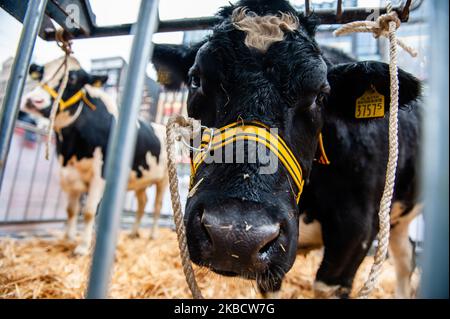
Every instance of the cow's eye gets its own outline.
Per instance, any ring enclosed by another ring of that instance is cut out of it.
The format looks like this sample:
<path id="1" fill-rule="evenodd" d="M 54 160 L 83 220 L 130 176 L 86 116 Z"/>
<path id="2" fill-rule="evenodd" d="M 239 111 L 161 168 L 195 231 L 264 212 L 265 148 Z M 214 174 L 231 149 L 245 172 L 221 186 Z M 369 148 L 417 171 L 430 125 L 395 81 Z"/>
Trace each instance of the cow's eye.
<path id="1" fill-rule="evenodd" d="M 321 93 L 320 92 L 316 98 L 316 104 L 322 104 L 326 96 L 326 94 L 322 92 Z"/>
<path id="2" fill-rule="evenodd" d="M 190 80 L 191 84 L 191 88 L 193 89 L 197 89 L 200 88 L 201 84 L 201 80 L 199 76 L 197 75 L 191 75 L 191 79 Z"/>
<path id="3" fill-rule="evenodd" d="M 327 84 L 323 85 L 321 89 L 319 94 L 317 95 L 316 99 L 316 103 L 322 104 L 324 100 L 330 93 L 331 88 L 330 87 L 327 82 Z"/>

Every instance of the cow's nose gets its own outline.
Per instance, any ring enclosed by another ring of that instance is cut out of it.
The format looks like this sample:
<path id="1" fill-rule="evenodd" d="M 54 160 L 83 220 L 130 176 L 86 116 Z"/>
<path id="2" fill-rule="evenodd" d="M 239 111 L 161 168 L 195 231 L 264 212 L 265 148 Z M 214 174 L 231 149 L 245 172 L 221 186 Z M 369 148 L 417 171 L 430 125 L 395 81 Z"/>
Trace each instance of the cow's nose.
<path id="1" fill-rule="evenodd" d="M 265 269 L 270 259 L 270 249 L 280 234 L 280 225 L 262 217 L 260 212 L 246 212 L 244 218 L 242 215 L 238 217 L 231 212 L 225 212 L 214 209 L 213 211 L 205 211 L 202 217 L 202 224 L 206 230 L 212 244 L 213 267 L 218 270 L 228 271 L 240 273 L 248 271 L 252 272 L 257 271 L 261 271 Z"/>

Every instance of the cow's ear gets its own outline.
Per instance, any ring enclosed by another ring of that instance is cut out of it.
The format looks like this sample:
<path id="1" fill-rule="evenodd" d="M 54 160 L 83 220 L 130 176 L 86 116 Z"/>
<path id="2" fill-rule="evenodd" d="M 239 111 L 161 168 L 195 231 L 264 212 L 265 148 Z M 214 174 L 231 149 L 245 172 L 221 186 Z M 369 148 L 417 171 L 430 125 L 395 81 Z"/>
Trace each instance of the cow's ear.
<path id="1" fill-rule="evenodd" d="M 320 18 L 314 13 L 313 13 L 309 15 L 305 15 L 304 13 L 300 13 L 297 17 L 298 17 L 300 24 L 302 27 L 307 33 L 311 38 L 315 38 L 316 32 L 320 24 Z"/>
<path id="2" fill-rule="evenodd" d="M 164 86 L 167 90 L 178 90 L 183 84 L 188 82 L 188 74 L 189 70 L 193 65 L 199 48 L 204 42 L 192 46 L 164 44 L 155 44 L 152 60 L 157 71 L 158 75 L 158 82 Z"/>
<path id="3" fill-rule="evenodd" d="M 44 71 L 44 67 L 33 63 L 33 64 L 30 65 L 29 70 L 29 74 L 32 79 L 37 81 L 41 81 L 43 77 Z"/>
<path id="4" fill-rule="evenodd" d="M 108 80 L 108 76 L 106 75 L 89 75 L 88 80 L 88 84 L 89 84 L 95 87 L 101 87 L 106 84 L 106 83 Z"/>
<path id="5" fill-rule="evenodd" d="M 390 100 L 390 78 L 389 65 L 379 62 L 368 61 L 336 65 L 330 68 L 328 72 L 328 80 L 331 87 L 331 90 L 326 102 L 327 112 L 331 112 L 346 119 L 368 118 L 376 117 L 374 114 L 382 111 L 379 105 L 375 107 L 364 107 L 372 102 L 377 103 L 384 99 L 384 113 L 389 112 Z M 419 80 L 412 75 L 400 69 L 399 70 L 399 107 L 406 107 L 410 103 L 420 98 L 421 94 L 421 84 Z"/>

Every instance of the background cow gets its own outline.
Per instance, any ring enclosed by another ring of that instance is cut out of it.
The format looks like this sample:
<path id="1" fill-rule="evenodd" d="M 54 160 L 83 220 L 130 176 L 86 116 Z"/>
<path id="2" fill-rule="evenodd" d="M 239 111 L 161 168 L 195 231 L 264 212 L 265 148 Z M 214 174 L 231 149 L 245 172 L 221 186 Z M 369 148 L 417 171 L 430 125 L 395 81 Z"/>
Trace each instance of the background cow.
<path id="1" fill-rule="evenodd" d="M 255 279 L 261 292 L 267 296 L 279 290 L 285 274 L 293 265 L 298 248 L 299 222 L 311 226 L 314 221 L 320 230 L 315 244 L 325 246 L 323 260 L 317 274 L 315 288 L 318 296 L 348 297 L 357 270 L 369 249 L 378 229 L 377 213 L 384 184 L 388 151 L 389 69 L 386 64 L 377 62 L 354 62 L 332 65 L 340 60 L 336 51 L 328 51 L 333 58 L 328 60 L 314 39 L 318 21 L 313 17 L 300 16 L 286 0 L 243 0 L 223 8 L 218 14 L 222 21 L 215 27 L 212 35 L 192 47 L 168 45 L 156 45 L 153 60 L 158 70 L 171 75 L 172 81 L 165 79 L 168 86 L 184 81 L 189 85 L 188 114 L 210 127 L 219 128 L 237 121 L 257 121 L 277 129 L 300 163 L 306 183 L 305 189 L 298 206 L 291 177 L 280 163 L 278 172 L 269 176 L 257 174 L 263 163 L 225 164 L 216 163 L 200 166 L 193 180 L 197 192 L 187 201 L 185 220 L 189 250 L 192 261 L 223 275 Z M 420 82 L 411 75 L 400 69 L 399 162 L 392 215 L 393 227 L 391 245 L 402 280 L 408 281 L 412 268 L 410 264 L 412 252 L 407 236 L 407 225 L 419 210 L 416 191 L 416 165 L 420 118 L 416 100 L 420 95 Z M 355 119 L 356 100 L 371 88 L 384 96 L 386 114 L 383 118 Z M 321 132 L 331 165 L 318 165 L 315 161 Z M 401 282 L 400 294 L 409 295 L 409 283 Z"/>
<path id="2" fill-rule="evenodd" d="M 91 75 L 84 71 L 73 57 L 69 59 L 69 78 L 55 121 L 55 126 L 57 153 L 61 166 L 60 180 L 61 186 L 68 196 L 68 205 L 67 210 L 68 218 L 66 238 L 74 241 L 76 234 L 76 224 L 81 194 L 87 193 L 84 214 L 85 227 L 80 243 L 75 250 L 75 254 L 85 255 L 90 247 L 95 214 L 104 190 L 104 165 L 107 155 L 107 147 L 111 130 L 117 116 L 117 106 L 99 87 L 106 83 L 107 77 Z M 135 192 L 138 204 L 136 220 L 130 236 L 138 236 L 138 231 L 147 201 L 146 188 L 156 184 L 156 196 L 154 210 L 154 221 L 151 236 L 155 236 L 163 198 L 168 180 L 166 165 L 165 138 L 165 127 L 154 124 L 150 125 L 140 120 L 136 124 L 138 128 L 136 148 L 127 189 Z M 24 96 L 22 110 L 41 116 L 49 117 L 55 93 L 59 88 L 63 74 L 62 68 L 57 71 L 63 60 L 59 59 L 42 66 L 33 64 L 30 68 L 30 75 L 41 83 L 34 90 Z"/>

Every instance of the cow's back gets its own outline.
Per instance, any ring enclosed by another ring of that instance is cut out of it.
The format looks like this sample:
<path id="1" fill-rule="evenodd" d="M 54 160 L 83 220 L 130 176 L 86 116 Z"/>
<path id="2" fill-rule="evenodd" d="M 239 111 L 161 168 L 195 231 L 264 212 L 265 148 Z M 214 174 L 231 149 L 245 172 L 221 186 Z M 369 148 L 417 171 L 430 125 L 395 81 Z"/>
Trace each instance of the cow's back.
<path id="1" fill-rule="evenodd" d="M 326 166 L 315 162 L 302 198 L 302 210 L 307 212 L 310 219 L 317 219 L 321 222 L 325 219 L 334 218 L 339 222 L 339 214 L 345 215 L 345 221 L 351 214 L 356 223 L 368 223 L 367 229 L 376 230 L 375 223 L 384 186 L 389 149 L 388 115 L 383 119 L 361 123 L 355 122 L 351 123 L 342 121 L 331 115 L 325 120 L 323 131 L 324 145 L 331 164 Z M 415 103 L 399 111 L 399 154 L 394 198 L 394 202 L 400 201 L 406 206 L 412 208 L 417 200 L 417 164 L 420 135 L 420 116 L 419 103 Z"/>

